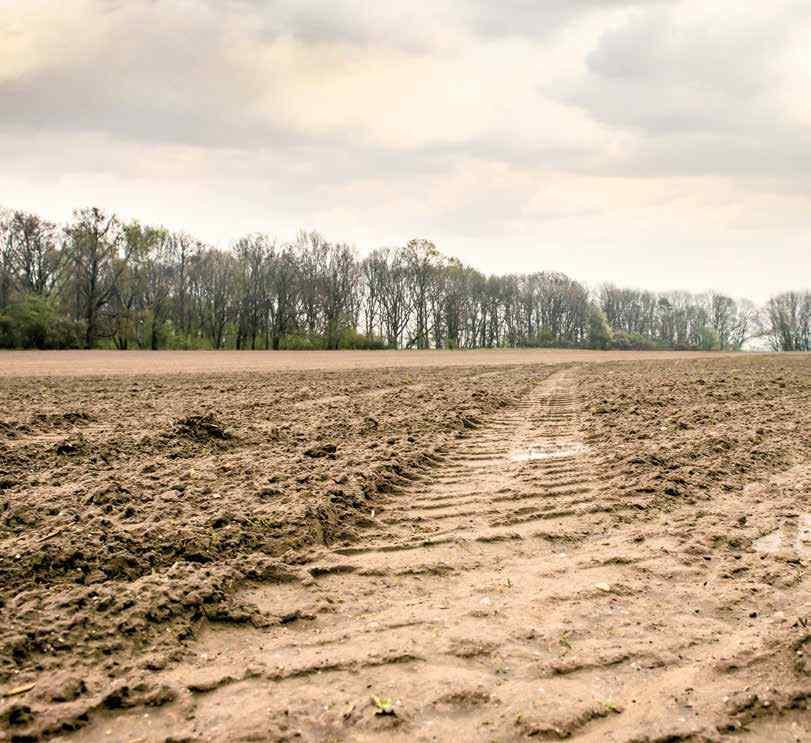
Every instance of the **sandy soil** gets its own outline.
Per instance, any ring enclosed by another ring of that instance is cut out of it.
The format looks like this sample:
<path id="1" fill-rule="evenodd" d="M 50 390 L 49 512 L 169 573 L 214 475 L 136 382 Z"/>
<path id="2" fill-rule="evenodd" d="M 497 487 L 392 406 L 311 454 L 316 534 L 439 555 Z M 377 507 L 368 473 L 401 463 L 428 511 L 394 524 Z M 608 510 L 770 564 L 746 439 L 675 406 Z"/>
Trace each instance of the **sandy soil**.
<path id="1" fill-rule="evenodd" d="M 650 358 L 682 360 L 719 355 L 696 352 L 636 352 L 542 349 L 483 349 L 471 351 L 319 351 L 308 352 L 264 351 L 161 351 L 157 352 L 143 351 L 26 351 L 0 352 L 0 377 L 39 376 L 77 376 L 100 375 L 135 376 L 185 373 L 189 374 L 292 371 L 331 369 L 364 369 L 531 364 L 585 363 Z"/>
<path id="2" fill-rule="evenodd" d="M 751 356 L 664 359 L 623 357 L 626 361 L 598 364 L 579 358 L 562 363 L 224 374 L 212 373 L 77 377 L 5 377 L 0 384 L 5 405 L 0 424 L 0 738 L 98 741 L 347 740 L 479 740 L 560 739 L 648 741 L 732 739 L 800 741 L 811 738 L 811 357 Z"/>

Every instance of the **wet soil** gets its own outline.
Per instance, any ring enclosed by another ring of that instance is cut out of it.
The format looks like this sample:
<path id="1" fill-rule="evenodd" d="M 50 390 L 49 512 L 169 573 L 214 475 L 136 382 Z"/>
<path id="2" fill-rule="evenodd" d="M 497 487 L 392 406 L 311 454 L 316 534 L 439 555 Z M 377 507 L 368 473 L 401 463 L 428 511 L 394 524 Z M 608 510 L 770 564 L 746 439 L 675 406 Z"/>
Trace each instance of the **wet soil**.
<path id="1" fill-rule="evenodd" d="M 517 739 L 720 740 L 743 734 L 754 740 L 805 740 L 811 733 L 811 598 L 807 568 L 811 549 L 811 358 L 766 355 L 592 363 L 273 373 L 28 378 L 11 376 L 0 382 L 5 404 L 0 420 L 0 740 L 513 740 Z"/>

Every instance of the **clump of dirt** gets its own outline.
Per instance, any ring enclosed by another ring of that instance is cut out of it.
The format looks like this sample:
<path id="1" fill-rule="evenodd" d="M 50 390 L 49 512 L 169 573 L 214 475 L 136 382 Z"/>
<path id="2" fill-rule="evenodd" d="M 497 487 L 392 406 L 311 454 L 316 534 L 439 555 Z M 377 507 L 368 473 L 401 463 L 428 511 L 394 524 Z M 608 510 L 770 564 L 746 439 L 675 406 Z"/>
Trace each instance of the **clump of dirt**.
<path id="1" fill-rule="evenodd" d="M 327 444 L 317 445 L 307 449 L 304 452 L 304 456 L 311 458 L 334 457 L 337 450 L 337 445 L 333 443 L 325 443 Z"/>
<path id="2" fill-rule="evenodd" d="M 174 429 L 178 434 L 189 438 L 196 441 L 205 442 L 212 439 L 219 440 L 227 440 L 233 438 L 233 434 L 228 431 L 220 424 L 212 413 L 201 415 L 193 415 L 182 418 L 175 423 Z"/>

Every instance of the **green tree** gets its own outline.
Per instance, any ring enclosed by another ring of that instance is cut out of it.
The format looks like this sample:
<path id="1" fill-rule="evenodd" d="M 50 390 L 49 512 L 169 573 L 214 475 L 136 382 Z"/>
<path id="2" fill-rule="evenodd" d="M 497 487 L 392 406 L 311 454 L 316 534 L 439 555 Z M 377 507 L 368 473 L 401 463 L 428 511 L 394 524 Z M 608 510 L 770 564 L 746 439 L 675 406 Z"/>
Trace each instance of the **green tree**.
<path id="1" fill-rule="evenodd" d="M 592 304 L 589 310 L 588 341 L 589 347 L 599 349 L 606 349 L 610 347 L 612 342 L 613 336 L 612 331 L 605 314 L 601 308 Z"/>

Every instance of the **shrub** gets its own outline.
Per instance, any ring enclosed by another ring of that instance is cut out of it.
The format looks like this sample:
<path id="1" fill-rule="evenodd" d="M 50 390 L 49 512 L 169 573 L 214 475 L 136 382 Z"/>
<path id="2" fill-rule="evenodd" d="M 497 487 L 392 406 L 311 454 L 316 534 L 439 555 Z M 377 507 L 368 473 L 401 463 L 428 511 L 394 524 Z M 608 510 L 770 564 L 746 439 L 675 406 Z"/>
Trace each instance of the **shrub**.
<path id="1" fill-rule="evenodd" d="M 719 350 L 721 346 L 719 335 L 713 328 L 707 327 L 703 327 L 699 332 L 699 338 L 698 347 L 702 350 L 706 351 Z"/>
<path id="2" fill-rule="evenodd" d="M 588 343 L 589 347 L 599 349 L 606 349 L 612 346 L 613 333 L 605 315 L 601 308 L 592 305 L 589 312 L 589 330 Z"/>
<path id="3" fill-rule="evenodd" d="M 56 316 L 51 320 L 48 331 L 46 342 L 46 348 L 59 349 L 80 348 L 82 344 L 85 333 L 85 328 L 84 323 L 75 321 L 67 317 L 61 316 Z"/>
<path id="4" fill-rule="evenodd" d="M 0 314 L 0 348 L 5 348 L 7 349 L 17 347 L 14 322 L 7 314 Z"/>
<path id="5" fill-rule="evenodd" d="M 358 332 L 353 328 L 348 327 L 342 332 L 339 344 L 339 348 L 343 349 L 358 350 L 382 350 L 388 347 L 385 340 L 379 337 L 366 335 Z"/>
<path id="6" fill-rule="evenodd" d="M 657 347 L 654 342 L 636 333 L 627 333 L 624 331 L 614 331 L 611 347 L 618 350 L 653 350 Z"/>
<path id="7" fill-rule="evenodd" d="M 317 350 L 325 348 L 324 340 L 319 338 L 315 340 L 304 334 L 289 334 L 280 338 L 279 350 Z"/>
<path id="8" fill-rule="evenodd" d="M 7 307 L 0 316 L 0 348 L 50 349 L 76 348 L 81 346 L 84 330 L 84 325 L 60 314 L 49 299 L 36 294 L 29 294 Z"/>

